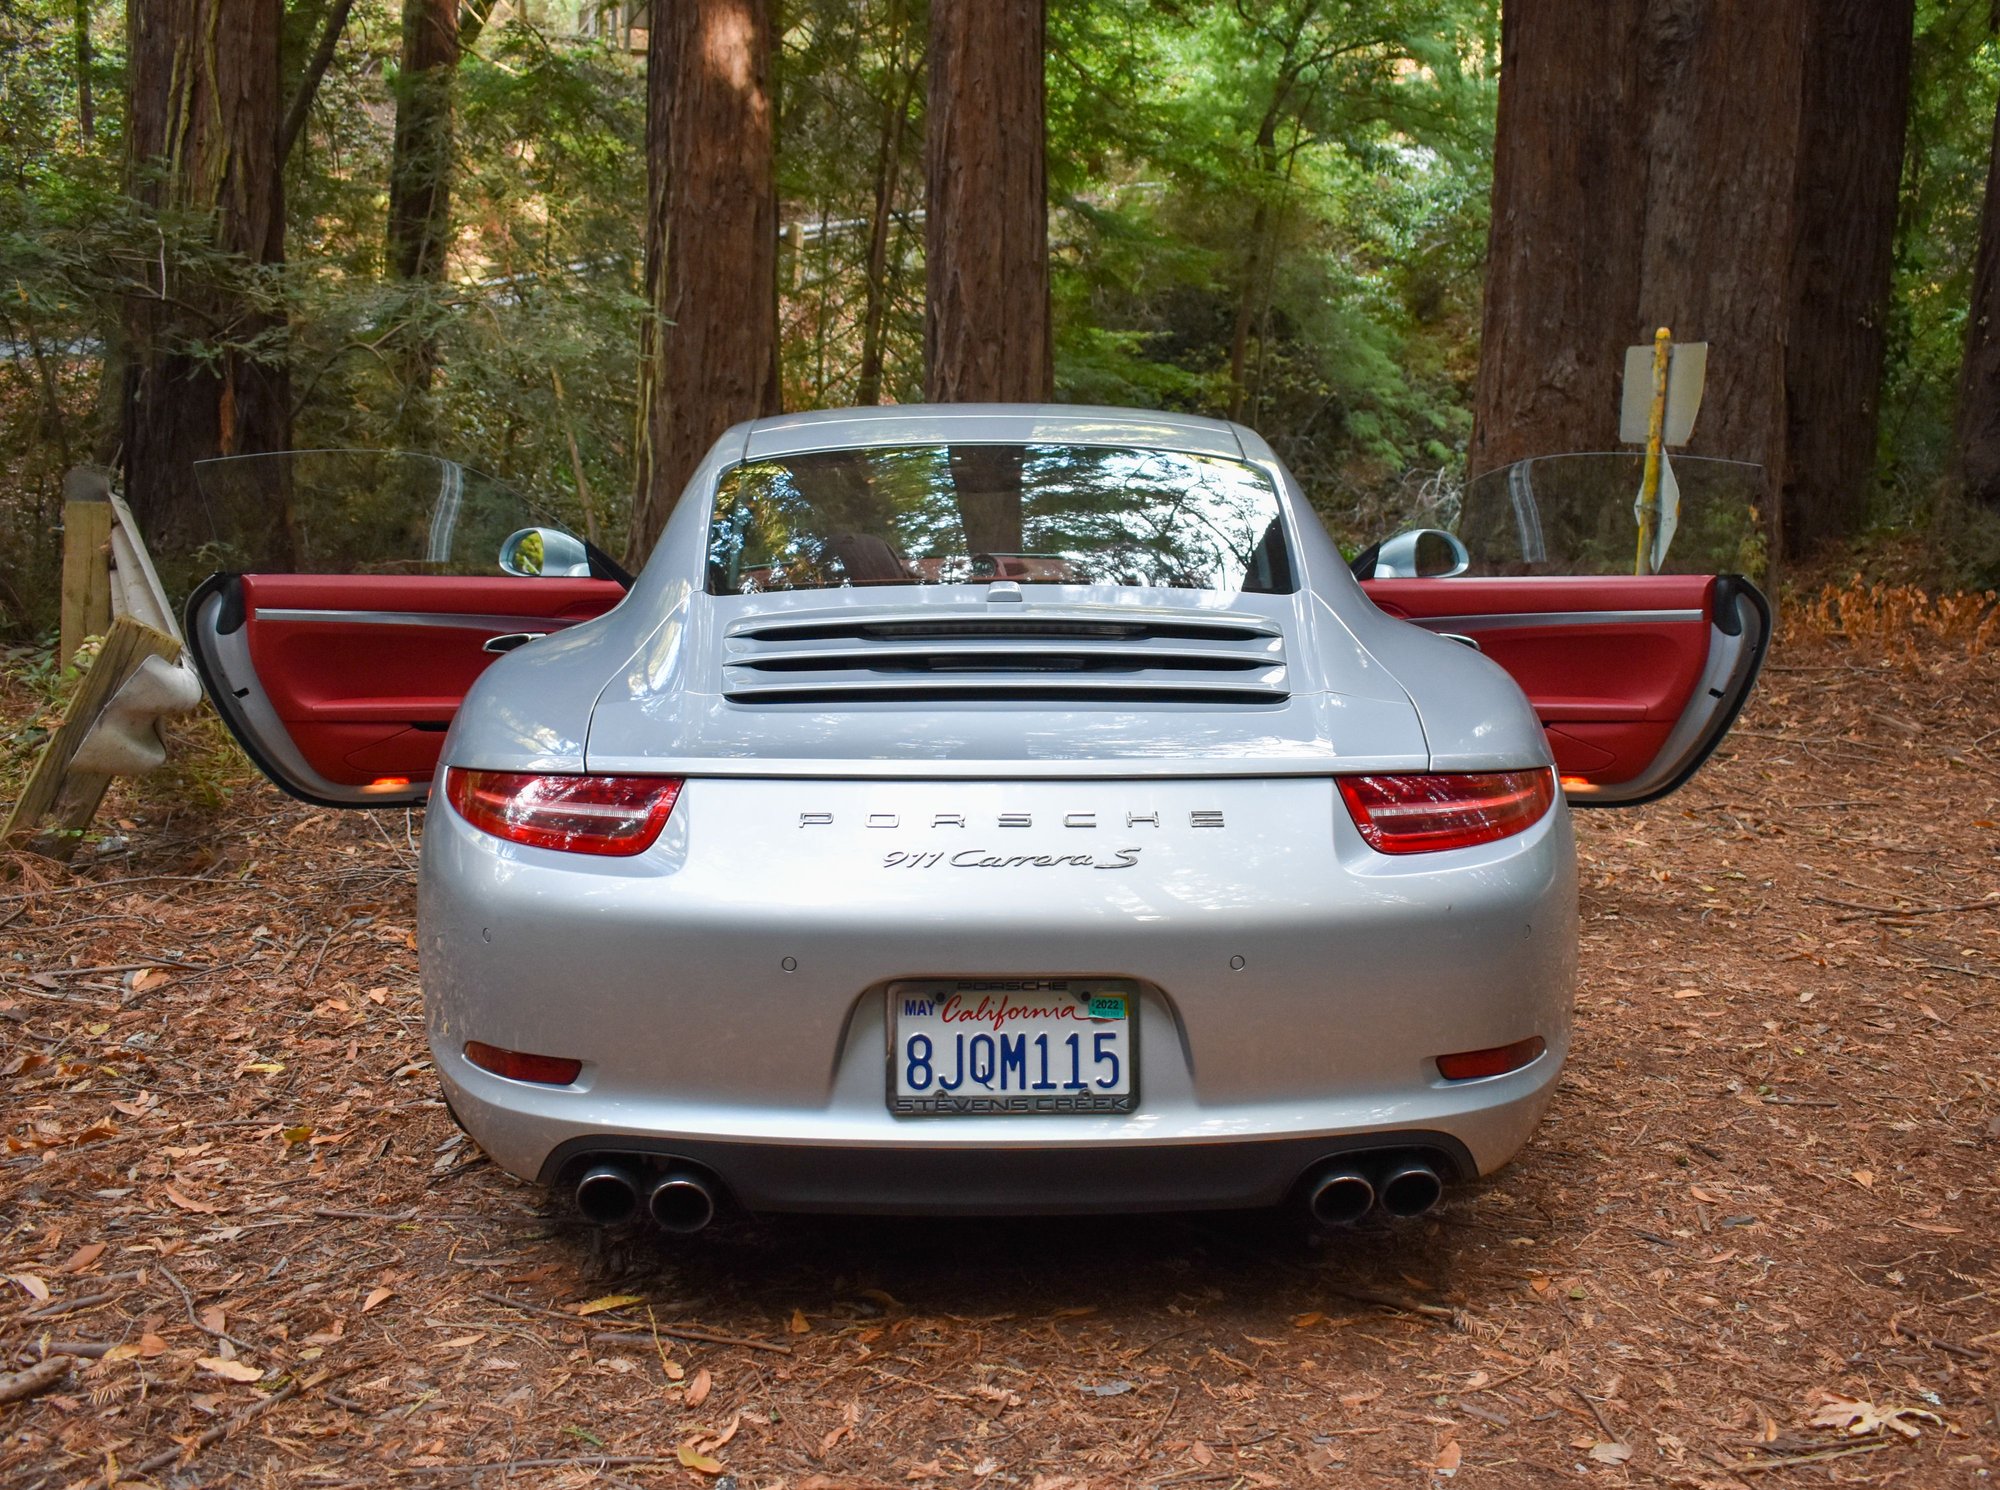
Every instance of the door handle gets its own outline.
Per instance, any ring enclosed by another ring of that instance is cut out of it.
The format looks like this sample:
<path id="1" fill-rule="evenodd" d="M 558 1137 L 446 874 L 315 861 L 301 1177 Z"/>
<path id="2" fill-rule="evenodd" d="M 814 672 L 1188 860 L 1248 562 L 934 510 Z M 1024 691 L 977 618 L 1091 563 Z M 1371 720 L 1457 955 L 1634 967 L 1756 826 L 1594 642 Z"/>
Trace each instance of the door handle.
<path id="1" fill-rule="evenodd" d="M 1483 650 L 1477 640 L 1471 636 L 1459 633 L 1445 632 L 1438 632 L 1434 633 L 1445 639 L 1460 643 L 1476 651 Z"/>
<path id="2" fill-rule="evenodd" d="M 482 651 L 493 654 L 503 654 L 548 635 L 541 632 L 519 632 L 492 637 L 483 643 Z"/>

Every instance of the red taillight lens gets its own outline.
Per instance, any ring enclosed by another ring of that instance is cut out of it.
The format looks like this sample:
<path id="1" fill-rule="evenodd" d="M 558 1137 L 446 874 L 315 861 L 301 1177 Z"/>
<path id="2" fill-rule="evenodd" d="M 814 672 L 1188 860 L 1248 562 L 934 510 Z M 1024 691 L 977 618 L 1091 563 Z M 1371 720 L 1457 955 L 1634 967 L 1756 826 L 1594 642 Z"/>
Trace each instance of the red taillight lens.
<path id="1" fill-rule="evenodd" d="M 514 1051 L 472 1040 L 463 1047 L 466 1058 L 474 1064 L 492 1073 L 515 1080 L 552 1085 L 569 1085 L 574 1083 L 580 1073 L 582 1063 L 578 1060 Z"/>
<path id="2" fill-rule="evenodd" d="M 1555 777 L 1550 769 L 1464 774 L 1369 775 L 1338 778 L 1340 791 L 1357 829 L 1371 847 L 1386 854 L 1408 854 L 1461 848 L 1501 839 L 1523 831 L 1545 815 L 1555 800 Z"/>
<path id="3" fill-rule="evenodd" d="M 1540 1057 L 1547 1050 L 1544 1037 L 1534 1036 L 1505 1046 L 1441 1056 L 1435 1060 L 1440 1073 L 1447 1080 L 1469 1080 L 1505 1074 L 1525 1067 Z"/>
<path id="4" fill-rule="evenodd" d="M 446 775 L 446 796 L 453 808 L 473 826 L 508 841 L 536 847 L 605 856 L 632 856 L 654 844 L 669 817 L 683 783 L 679 778 L 612 776 L 556 775 L 452 769 Z"/>

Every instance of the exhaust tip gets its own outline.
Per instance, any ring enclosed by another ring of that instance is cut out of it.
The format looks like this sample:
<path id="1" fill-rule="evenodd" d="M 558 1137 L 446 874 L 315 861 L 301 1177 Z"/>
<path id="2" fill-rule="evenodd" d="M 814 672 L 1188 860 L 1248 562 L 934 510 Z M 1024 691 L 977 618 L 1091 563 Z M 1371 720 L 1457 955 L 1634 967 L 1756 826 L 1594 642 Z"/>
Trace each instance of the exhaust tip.
<path id="1" fill-rule="evenodd" d="M 1330 1229 L 1350 1226 L 1362 1219 L 1374 1205 L 1376 1198 L 1375 1188 L 1362 1173 L 1349 1168 L 1333 1168 L 1322 1172 L 1309 1181 L 1306 1193 L 1307 1211 L 1318 1226 Z"/>
<path id="2" fill-rule="evenodd" d="M 662 1176 L 652 1187 L 647 1202 L 649 1212 L 656 1224 L 669 1233 L 690 1234 L 704 1230 L 715 1218 L 715 1201 L 713 1193 L 705 1181 L 686 1171 L 673 1171 Z"/>
<path id="3" fill-rule="evenodd" d="M 1423 1215 L 1434 1207 L 1443 1196 L 1443 1182 L 1432 1166 L 1419 1160 L 1402 1160 L 1393 1165 L 1384 1173 L 1377 1192 L 1383 1209 L 1392 1216 L 1407 1219 Z"/>
<path id="4" fill-rule="evenodd" d="M 586 1219 L 598 1225 L 611 1226 L 630 1221 L 637 1213 L 639 1205 L 638 1189 L 632 1174 L 622 1166 L 610 1163 L 601 1163 L 591 1167 L 578 1179 L 574 1192 L 576 1207 Z"/>

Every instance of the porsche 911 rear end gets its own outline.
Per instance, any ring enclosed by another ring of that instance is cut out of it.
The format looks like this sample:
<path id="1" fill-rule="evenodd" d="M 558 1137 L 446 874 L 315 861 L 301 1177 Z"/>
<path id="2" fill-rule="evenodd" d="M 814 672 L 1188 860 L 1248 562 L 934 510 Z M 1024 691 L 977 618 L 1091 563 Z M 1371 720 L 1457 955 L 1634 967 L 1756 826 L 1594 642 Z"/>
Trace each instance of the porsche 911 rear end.
<path id="1" fill-rule="evenodd" d="M 1308 1203 L 1324 1222 L 1427 1209 L 1444 1184 L 1496 1169 L 1527 1141 L 1566 1053 L 1576 940 L 1570 823 L 1536 721 L 1506 678 L 1467 648 L 1370 615 L 1323 533 L 1296 519 L 1282 471 L 1223 426 L 1190 421 L 1151 432 L 1001 420 L 796 422 L 735 432 L 701 474 L 632 598 L 610 617 L 504 658 L 474 690 L 449 739 L 423 845 L 422 950 L 432 1049 L 453 1110 L 502 1167 L 573 1191 L 588 1215 L 697 1227 L 724 1195 L 755 1211 L 1050 1212 Z"/>

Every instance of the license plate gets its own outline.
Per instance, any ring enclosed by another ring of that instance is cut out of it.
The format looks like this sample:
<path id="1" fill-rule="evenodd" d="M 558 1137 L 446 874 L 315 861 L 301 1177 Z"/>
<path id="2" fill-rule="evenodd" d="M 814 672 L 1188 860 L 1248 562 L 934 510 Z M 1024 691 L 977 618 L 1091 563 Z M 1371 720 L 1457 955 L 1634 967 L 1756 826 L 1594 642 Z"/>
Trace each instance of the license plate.
<path id="1" fill-rule="evenodd" d="M 928 980 L 896 983 L 889 988 L 890 1065 L 887 1102 L 892 1112 L 908 1115 L 1131 1112 L 1136 1107 L 1136 986 L 1125 980 L 1052 979 L 1048 980 Z"/>

